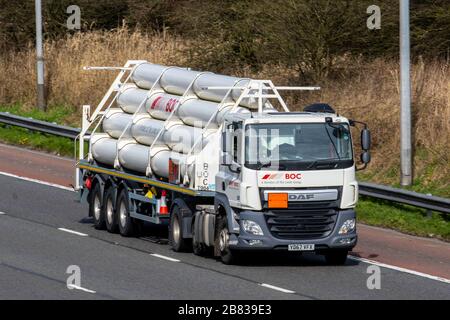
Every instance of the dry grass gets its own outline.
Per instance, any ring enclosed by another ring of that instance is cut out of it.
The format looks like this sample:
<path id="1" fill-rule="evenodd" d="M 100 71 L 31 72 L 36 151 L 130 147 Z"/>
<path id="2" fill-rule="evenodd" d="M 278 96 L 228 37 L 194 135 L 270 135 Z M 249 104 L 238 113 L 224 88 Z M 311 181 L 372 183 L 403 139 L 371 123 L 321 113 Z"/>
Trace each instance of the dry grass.
<path id="1" fill-rule="evenodd" d="M 362 175 L 374 182 L 395 184 L 399 183 L 400 149 L 400 111 L 399 62 L 379 60 L 366 64 L 362 61 L 348 61 L 342 60 L 342 69 L 337 71 L 333 77 L 319 84 L 322 88 L 321 92 L 296 94 L 288 99 L 290 105 L 299 110 L 305 105 L 316 102 L 326 102 L 332 105 L 341 115 L 368 123 L 373 135 L 373 160 L 369 168 Z M 450 196 L 450 151 L 448 147 L 450 143 L 450 65 L 439 61 L 420 61 L 412 66 L 413 133 L 415 150 L 414 174 L 423 190 L 439 190 L 441 194 Z M 261 78 L 272 78 L 276 83 L 289 84 L 289 79 L 295 78 L 295 72 L 282 67 L 269 66 L 257 75 Z M 306 82 L 299 85 L 311 85 Z"/>
<path id="2" fill-rule="evenodd" d="M 116 75 L 116 73 L 109 71 L 85 71 L 81 69 L 85 66 L 121 66 L 128 60 L 143 59 L 162 64 L 184 64 L 180 50 L 182 43 L 175 38 L 164 35 L 148 35 L 123 27 L 114 31 L 103 32 L 78 33 L 59 40 L 45 43 L 46 75 L 49 105 L 61 105 L 80 106 L 84 104 L 90 104 L 95 105 L 102 97 Z M 35 62 L 35 53 L 31 43 L 29 50 L 18 53 L 5 53 L 0 61 L 0 70 L 4 76 L 0 77 L 0 104 L 6 104 L 21 103 L 31 108 L 35 102 L 36 91 L 35 86 L 36 77 Z"/>
<path id="3" fill-rule="evenodd" d="M 101 98 L 115 75 L 108 71 L 86 72 L 81 69 L 85 65 L 120 66 L 128 59 L 145 59 L 155 63 L 179 65 L 189 65 L 188 57 L 182 53 L 187 44 L 178 39 L 168 35 L 149 35 L 136 31 L 131 31 L 125 27 L 111 32 L 78 33 L 61 40 L 45 43 L 49 105 L 74 105 L 74 114 L 71 120 L 77 122 L 79 115 L 79 106 L 86 104 L 95 105 Z M 366 65 L 361 61 L 348 61 L 344 60 L 340 63 L 344 68 L 329 79 L 320 84 L 324 90 L 318 93 L 303 93 L 287 98 L 294 110 L 308 103 L 320 101 L 330 103 L 343 115 L 368 123 L 373 132 L 374 139 L 373 162 L 369 170 L 365 175 L 373 181 L 394 183 L 398 181 L 399 147 L 399 76 L 398 63 L 379 60 Z M 450 137 L 450 74 L 448 64 L 436 62 L 419 62 L 413 66 L 414 135 L 417 154 L 415 168 L 416 176 L 421 178 L 420 183 L 425 185 L 439 182 L 444 188 L 449 189 L 450 173 L 450 153 L 448 148 Z M 0 105 L 19 103 L 31 109 L 35 100 L 35 61 L 33 49 L 30 45 L 30 49 L 16 54 L 5 53 L 0 61 Z M 276 84 L 295 84 L 295 72 L 280 66 L 266 66 L 264 70 L 256 74 L 248 69 L 236 70 L 236 74 L 273 79 Z"/>

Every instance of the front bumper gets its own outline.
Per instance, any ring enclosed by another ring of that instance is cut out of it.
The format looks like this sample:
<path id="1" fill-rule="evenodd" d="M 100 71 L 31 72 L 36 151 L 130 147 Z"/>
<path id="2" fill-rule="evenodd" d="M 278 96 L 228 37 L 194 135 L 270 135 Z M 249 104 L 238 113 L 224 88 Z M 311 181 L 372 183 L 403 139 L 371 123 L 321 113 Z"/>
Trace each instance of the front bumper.
<path id="1" fill-rule="evenodd" d="M 339 230 L 345 221 L 351 219 L 356 219 L 356 214 L 354 210 L 338 211 L 335 225 L 332 232 L 326 237 L 318 239 L 311 239 L 293 240 L 281 239 L 274 236 L 270 231 L 263 213 L 262 212 L 244 211 L 240 213 L 240 221 L 245 220 L 250 220 L 259 224 L 264 234 L 263 236 L 256 236 L 245 232 L 241 224 L 239 234 L 230 234 L 229 248 L 237 250 L 250 250 L 254 251 L 263 250 L 287 250 L 290 244 L 315 244 L 315 252 L 318 252 L 329 249 L 337 249 L 350 250 L 356 246 L 357 242 L 357 236 L 356 227 L 353 232 L 343 235 L 339 235 Z M 251 244 L 252 242 L 257 244 Z"/>

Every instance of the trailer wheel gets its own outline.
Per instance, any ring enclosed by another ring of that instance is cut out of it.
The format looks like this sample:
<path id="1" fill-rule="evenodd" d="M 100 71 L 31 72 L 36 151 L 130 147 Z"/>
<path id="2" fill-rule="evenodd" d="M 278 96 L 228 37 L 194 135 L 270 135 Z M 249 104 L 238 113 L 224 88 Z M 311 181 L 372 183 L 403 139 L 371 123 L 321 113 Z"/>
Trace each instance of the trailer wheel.
<path id="1" fill-rule="evenodd" d="M 325 253 L 325 259 L 328 265 L 332 265 L 336 266 L 339 265 L 343 265 L 346 263 L 348 252 L 348 250 L 331 250 Z"/>
<path id="2" fill-rule="evenodd" d="M 130 237 L 135 234 L 135 230 L 134 219 L 130 217 L 130 206 L 128 194 L 126 189 L 123 189 L 120 193 L 117 202 L 117 207 L 116 205 L 117 210 L 118 222 L 120 234 L 125 237 Z"/>
<path id="3" fill-rule="evenodd" d="M 109 187 L 105 193 L 103 206 L 104 216 L 105 216 L 106 228 L 110 233 L 117 233 L 118 231 L 117 215 L 116 212 L 114 205 L 115 201 L 114 196 L 115 193 L 113 187 Z"/>
<path id="4" fill-rule="evenodd" d="M 188 251 L 189 247 L 188 240 L 183 238 L 182 235 L 183 225 L 183 221 L 180 208 L 178 205 L 174 205 L 172 210 L 169 227 L 169 242 L 172 248 L 176 252 L 184 252 Z"/>
<path id="5" fill-rule="evenodd" d="M 223 217 L 218 217 L 216 237 L 215 238 L 215 252 L 219 252 L 222 262 L 227 265 L 236 264 L 237 260 L 237 253 L 229 248 L 229 237 L 230 233 L 227 224 L 227 220 L 225 216 L 221 216 Z"/>
<path id="6" fill-rule="evenodd" d="M 102 202 L 103 198 L 100 185 L 97 182 L 91 192 L 89 199 L 89 216 L 92 216 L 94 221 L 94 227 L 99 230 L 101 230 L 105 229 L 106 225 L 105 221 L 104 212 L 102 209 Z"/>

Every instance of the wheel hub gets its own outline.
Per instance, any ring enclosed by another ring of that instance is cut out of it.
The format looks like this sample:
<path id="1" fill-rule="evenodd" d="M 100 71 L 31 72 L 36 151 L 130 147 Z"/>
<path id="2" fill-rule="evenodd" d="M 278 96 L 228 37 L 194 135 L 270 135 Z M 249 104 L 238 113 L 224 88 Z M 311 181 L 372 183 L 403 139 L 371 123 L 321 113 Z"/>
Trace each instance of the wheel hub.
<path id="1" fill-rule="evenodd" d="M 120 222 L 123 228 L 124 227 L 126 226 L 127 215 L 127 211 L 125 206 L 123 202 L 121 202 L 120 208 L 119 212 Z"/>
<path id="2" fill-rule="evenodd" d="M 101 205 L 100 200 L 98 195 L 96 195 L 94 201 L 94 214 L 95 218 L 97 221 L 100 220 Z"/>
<path id="3" fill-rule="evenodd" d="M 220 233 L 219 238 L 219 247 L 221 252 L 223 252 L 227 249 L 228 245 L 229 235 L 228 236 L 228 231 L 227 229 L 223 229 Z"/>
<path id="4" fill-rule="evenodd" d="M 107 204 L 107 208 L 106 212 L 109 225 L 110 224 L 114 223 L 113 222 L 113 217 L 114 213 L 113 211 L 113 207 L 112 203 L 110 199 L 108 199 Z"/>
<path id="5" fill-rule="evenodd" d="M 180 227 L 179 222 L 177 218 L 174 218 L 173 227 L 173 238 L 178 244 L 180 237 Z"/>

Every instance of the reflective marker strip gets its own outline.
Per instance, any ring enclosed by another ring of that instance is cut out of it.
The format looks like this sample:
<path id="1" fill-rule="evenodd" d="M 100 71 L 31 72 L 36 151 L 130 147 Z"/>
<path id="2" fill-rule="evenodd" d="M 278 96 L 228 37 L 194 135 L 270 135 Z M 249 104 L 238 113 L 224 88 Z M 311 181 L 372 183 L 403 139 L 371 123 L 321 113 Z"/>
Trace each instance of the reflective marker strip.
<path id="1" fill-rule="evenodd" d="M 104 169 L 85 165 L 80 164 L 78 167 L 89 171 L 106 174 L 120 178 L 128 180 L 142 183 L 147 184 L 165 189 L 182 193 L 194 196 L 197 195 L 197 192 L 193 190 L 164 183 L 153 180 L 146 178 L 141 178 L 136 176 L 132 176 L 125 173 L 119 172 L 115 172 L 111 170 Z"/>

